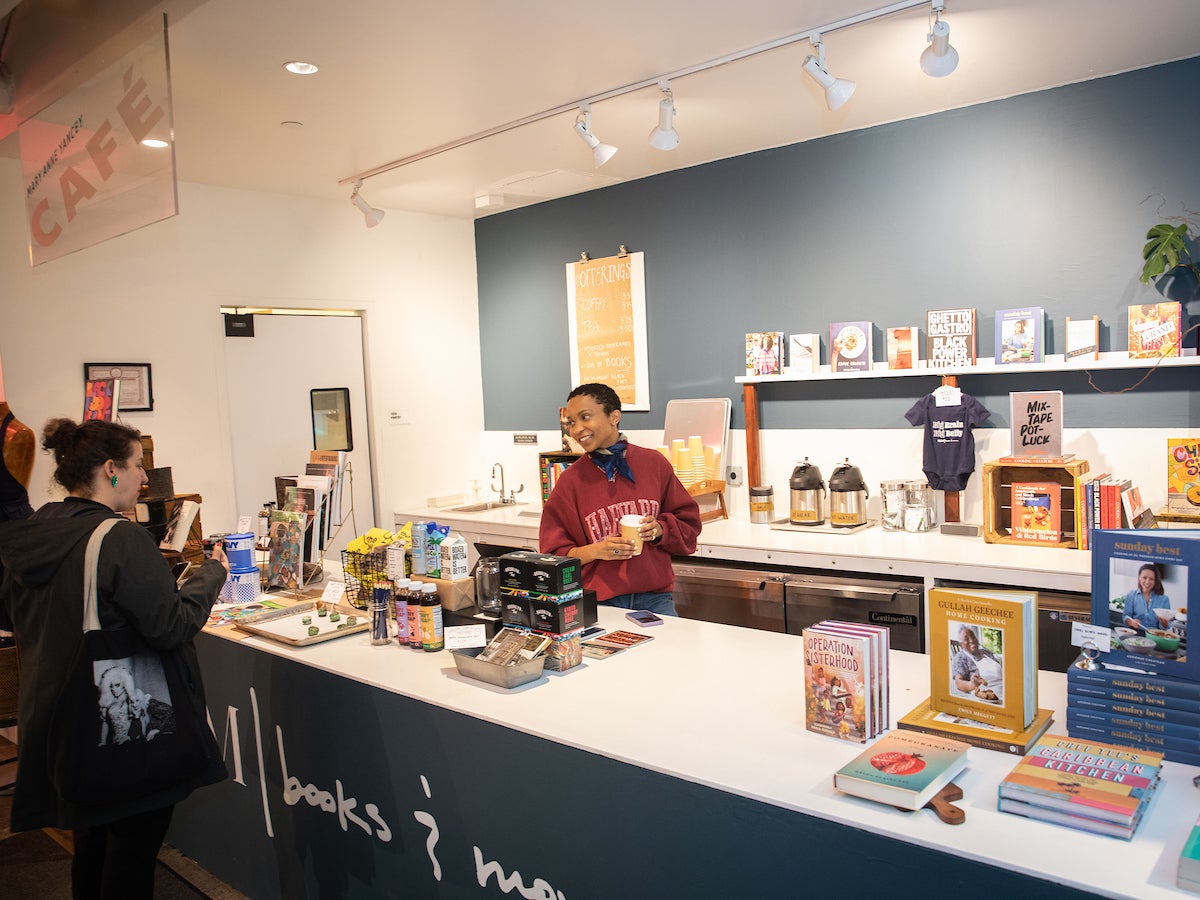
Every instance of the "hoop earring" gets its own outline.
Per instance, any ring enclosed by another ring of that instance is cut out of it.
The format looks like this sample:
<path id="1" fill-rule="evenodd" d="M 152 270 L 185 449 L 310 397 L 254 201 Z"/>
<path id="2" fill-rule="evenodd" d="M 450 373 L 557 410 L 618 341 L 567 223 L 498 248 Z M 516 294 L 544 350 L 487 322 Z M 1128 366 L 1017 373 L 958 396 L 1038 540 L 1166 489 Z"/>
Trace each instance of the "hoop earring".
<path id="1" fill-rule="evenodd" d="M 113 477 L 112 475 L 111 484 L 113 488 L 117 487 L 118 483 L 118 479 L 116 475 L 114 475 Z"/>

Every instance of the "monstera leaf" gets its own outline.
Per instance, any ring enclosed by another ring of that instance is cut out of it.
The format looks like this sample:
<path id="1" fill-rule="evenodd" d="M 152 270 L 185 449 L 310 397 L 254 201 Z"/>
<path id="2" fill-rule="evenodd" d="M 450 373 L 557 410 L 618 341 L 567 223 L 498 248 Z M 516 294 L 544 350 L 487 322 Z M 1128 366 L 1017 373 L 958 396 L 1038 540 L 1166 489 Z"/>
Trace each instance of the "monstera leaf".
<path id="1" fill-rule="evenodd" d="M 1190 256 L 1187 245 L 1188 235 L 1188 227 L 1186 223 L 1175 226 L 1165 223 L 1161 223 L 1152 227 L 1147 233 L 1147 242 L 1143 249 L 1144 266 L 1140 280 L 1148 284 L 1154 279 L 1181 264 L 1190 265 Z"/>

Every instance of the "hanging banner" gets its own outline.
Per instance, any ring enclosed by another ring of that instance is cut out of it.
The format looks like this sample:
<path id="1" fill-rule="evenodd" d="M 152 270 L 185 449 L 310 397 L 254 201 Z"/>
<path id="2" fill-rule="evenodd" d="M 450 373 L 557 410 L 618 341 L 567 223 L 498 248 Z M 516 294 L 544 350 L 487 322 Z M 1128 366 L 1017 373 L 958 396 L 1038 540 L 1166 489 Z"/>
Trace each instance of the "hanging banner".
<path id="1" fill-rule="evenodd" d="M 599 382 L 611 386 L 621 399 L 623 410 L 648 411 L 650 407 L 645 302 L 644 253 L 640 252 L 566 264 L 571 375 L 573 385 Z"/>
<path id="2" fill-rule="evenodd" d="M 100 73 L 19 126 L 19 139 L 30 236 L 30 261 L 35 266 L 169 217 L 178 213 L 166 24 L 165 16 L 142 44 Z"/>

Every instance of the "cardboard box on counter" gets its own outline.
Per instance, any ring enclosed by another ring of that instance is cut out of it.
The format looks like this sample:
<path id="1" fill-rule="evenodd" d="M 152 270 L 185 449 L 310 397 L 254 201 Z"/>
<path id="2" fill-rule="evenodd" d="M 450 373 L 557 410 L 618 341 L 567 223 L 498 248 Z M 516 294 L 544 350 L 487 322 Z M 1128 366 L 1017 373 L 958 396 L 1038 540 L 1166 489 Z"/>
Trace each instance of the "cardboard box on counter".
<path id="1" fill-rule="evenodd" d="M 510 588 L 552 594 L 562 594 L 581 588 L 581 561 L 577 558 L 538 553 L 531 551 L 516 551 L 500 557 L 501 586 Z"/>
<path id="2" fill-rule="evenodd" d="M 447 610 L 459 610 L 474 605 L 475 599 L 474 576 L 454 580 L 450 580 L 420 575 L 415 577 L 418 581 L 436 584 L 438 596 L 443 608 Z"/>
<path id="3" fill-rule="evenodd" d="M 530 601 L 525 592 L 501 586 L 502 621 L 504 625 L 527 628 L 531 626 L 530 609 Z"/>

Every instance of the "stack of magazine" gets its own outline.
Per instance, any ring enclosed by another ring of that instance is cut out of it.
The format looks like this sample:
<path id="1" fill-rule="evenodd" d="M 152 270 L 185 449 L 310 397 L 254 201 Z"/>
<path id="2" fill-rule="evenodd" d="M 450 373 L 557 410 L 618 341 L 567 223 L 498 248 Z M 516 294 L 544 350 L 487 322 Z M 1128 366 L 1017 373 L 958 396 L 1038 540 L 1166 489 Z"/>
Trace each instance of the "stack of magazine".
<path id="1" fill-rule="evenodd" d="M 1177 874 L 1176 886 L 1195 893 L 1200 893 L 1200 819 L 1193 826 L 1181 852 Z"/>
<path id="2" fill-rule="evenodd" d="M 999 811 L 1067 826 L 1086 832 L 1128 839 L 1132 838 L 1158 785 L 1163 756 L 1159 753 L 1121 745 L 1085 741 L 1071 737 L 1046 734 L 999 784 Z"/>
<path id="3" fill-rule="evenodd" d="M 804 629 L 802 636 L 805 666 L 806 729 L 817 733 L 863 744 L 888 729 L 889 718 L 888 662 L 890 647 L 890 633 L 886 627 L 827 620 Z"/>

